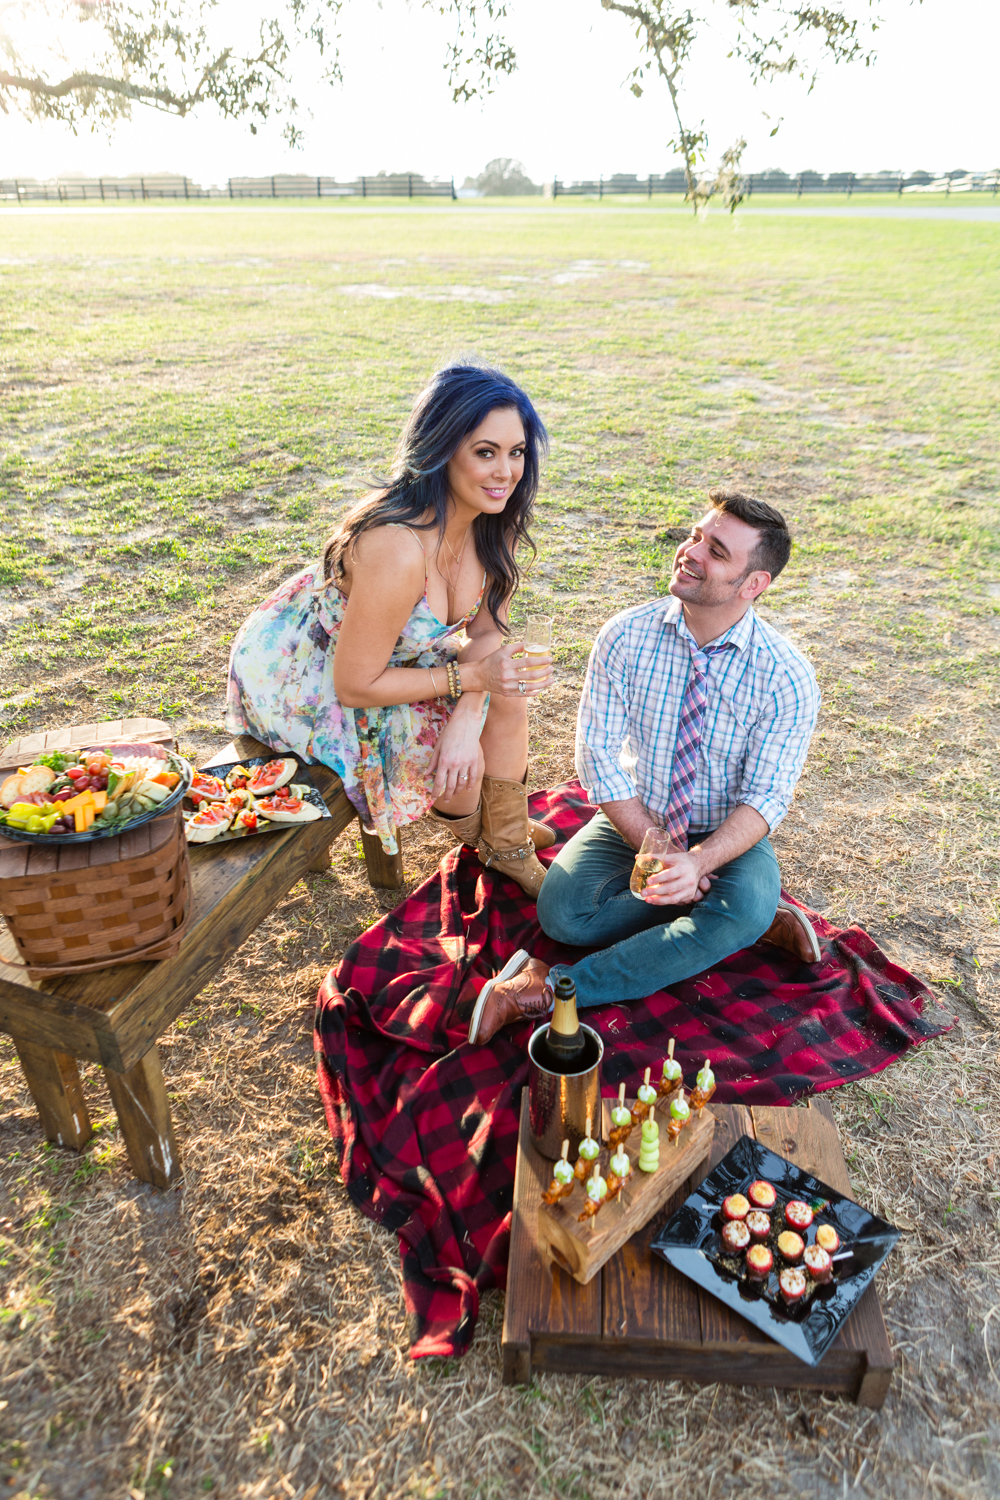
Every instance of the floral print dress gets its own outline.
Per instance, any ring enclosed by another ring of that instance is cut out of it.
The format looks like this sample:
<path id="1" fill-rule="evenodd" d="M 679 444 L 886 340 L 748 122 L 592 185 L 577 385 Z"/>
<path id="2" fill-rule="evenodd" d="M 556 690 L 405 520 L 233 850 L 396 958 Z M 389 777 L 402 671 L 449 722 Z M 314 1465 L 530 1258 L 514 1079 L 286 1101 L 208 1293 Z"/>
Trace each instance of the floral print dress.
<path id="1" fill-rule="evenodd" d="M 292 751 L 308 763 L 320 762 L 337 772 L 365 827 L 376 831 L 387 854 L 399 852 L 394 829 L 423 817 L 434 801 L 427 774 L 434 746 L 454 706 L 446 698 L 367 709 L 345 708 L 336 697 L 333 678 L 334 651 L 348 600 L 334 583 L 324 579 L 321 561 L 288 579 L 248 617 L 234 640 L 229 664 L 226 727 L 231 734 L 249 733 L 277 751 Z M 425 591 L 408 619 L 386 666 L 433 669 L 455 659 L 465 640 L 466 627 L 480 608 L 486 583 L 485 575 L 477 600 L 467 615 L 451 626 L 437 619 L 427 603 L 425 558 Z"/>

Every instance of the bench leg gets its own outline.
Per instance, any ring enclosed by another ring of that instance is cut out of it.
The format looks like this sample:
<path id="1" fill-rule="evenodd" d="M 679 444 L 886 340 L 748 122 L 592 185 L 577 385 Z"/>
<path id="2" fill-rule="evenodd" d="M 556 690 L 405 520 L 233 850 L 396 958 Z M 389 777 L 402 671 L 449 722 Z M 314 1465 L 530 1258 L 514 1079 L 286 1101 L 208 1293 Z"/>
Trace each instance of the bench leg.
<path id="1" fill-rule="evenodd" d="M 46 1138 L 61 1146 L 79 1150 L 89 1141 L 93 1133 L 76 1062 L 72 1056 L 19 1040 L 15 1045 L 30 1093 L 37 1109 Z"/>
<path id="2" fill-rule="evenodd" d="M 329 870 L 331 862 L 333 844 L 323 847 L 308 866 L 309 873 L 324 873 Z"/>
<path id="3" fill-rule="evenodd" d="M 386 854 L 377 835 L 367 833 L 361 825 L 361 836 L 368 878 L 371 886 L 375 889 L 401 889 L 404 884 L 403 869 L 401 853 L 394 855 Z M 396 830 L 397 843 L 401 844 L 400 830 Z"/>
<path id="4" fill-rule="evenodd" d="M 153 1046 L 134 1067 L 123 1073 L 117 1073 L 105 1068 L 104 1073 L 125 1142 L 131 1167 L 135 1176 L 158 1187 L 166 1187 L 180 1175 L 179 1157 L 157 1049 Z"/>

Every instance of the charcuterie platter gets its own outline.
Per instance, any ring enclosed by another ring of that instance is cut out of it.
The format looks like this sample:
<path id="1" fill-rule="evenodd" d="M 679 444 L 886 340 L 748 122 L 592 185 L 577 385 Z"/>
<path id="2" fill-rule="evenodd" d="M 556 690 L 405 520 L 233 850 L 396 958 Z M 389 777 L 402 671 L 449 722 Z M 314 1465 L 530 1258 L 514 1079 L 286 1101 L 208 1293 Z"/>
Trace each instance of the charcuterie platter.
<path id="1" fill-rule="evenodd" d="M 122 834 L 156 818 L 179 805 L 194 775 L 189 763 L 159 743 L 102 743 L 78 749 L 61 749 L 40 753 L 28 764 L 13 768 L 0 782 L 0 837 L 47 846 L 81 843 Z"/>
<path id="2" fill-rule="evenodd" d="M 217 844 L 258 834 L 286 830 L 288 826 L 331 817 L 328 808 L 305 767 L 293 756 L 278 756 L 271 759 L 257 757 L 227 764 L 216 764 L 194 774 L 185 794 L 183 813 L 188 844 Z"/>

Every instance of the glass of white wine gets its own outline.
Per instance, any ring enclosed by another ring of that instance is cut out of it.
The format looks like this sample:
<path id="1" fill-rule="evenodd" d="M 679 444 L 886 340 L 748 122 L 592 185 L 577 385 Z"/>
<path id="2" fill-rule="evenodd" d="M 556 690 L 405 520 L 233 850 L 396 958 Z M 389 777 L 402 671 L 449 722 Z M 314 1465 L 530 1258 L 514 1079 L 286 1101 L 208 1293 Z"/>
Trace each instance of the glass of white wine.
<path id="1" fill-rule="evenodd" d="M 532 613 L 527 616 L 523 635 L 526 667 L 529 672 L 539 667 L 541 659 L 551 655 L 553 618 L 545 615 Z"/>
<path id="2" fill-rule="evenodd" d="M 642 844 L 636 855 L 635 862 L 630 881 L 630 891 L 637 899 L 644 900 L 645 887 L 650 876 L 663 871 L 669 862 L 668 856 L 672 853 L 681 852 L 680 847 L 664 828 L 650 827 L 645 833 Z"/>

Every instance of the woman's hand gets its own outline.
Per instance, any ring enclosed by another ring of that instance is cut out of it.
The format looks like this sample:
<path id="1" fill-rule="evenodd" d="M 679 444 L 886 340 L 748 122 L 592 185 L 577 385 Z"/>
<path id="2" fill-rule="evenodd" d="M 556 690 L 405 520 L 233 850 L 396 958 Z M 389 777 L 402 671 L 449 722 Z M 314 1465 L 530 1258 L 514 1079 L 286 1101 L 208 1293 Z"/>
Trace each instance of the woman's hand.
<path id="1" fill-rule="evenodd" d="M 509 642 L 496 651 L 469 666 L 475 668 L 476 678 L 474 686 L 478 690 L 503 696 L 535 696 L 553 685 L 552 656 L 547 653 L 526 657 L 524 641 L 518 640 Z M 514 653 L 521 653 L 516 659 Z"/>
<path id="2" fill-rule="evenodd" d="M 429 765 L 428 774 L 434 774 L 432 790 L 435 800 L 439 801 L 467 791 L 480 780 L 482 768 L 480 741 L 480 715 L 463 714 L 456 709 L 449 718 L 437 740 Z"/>

